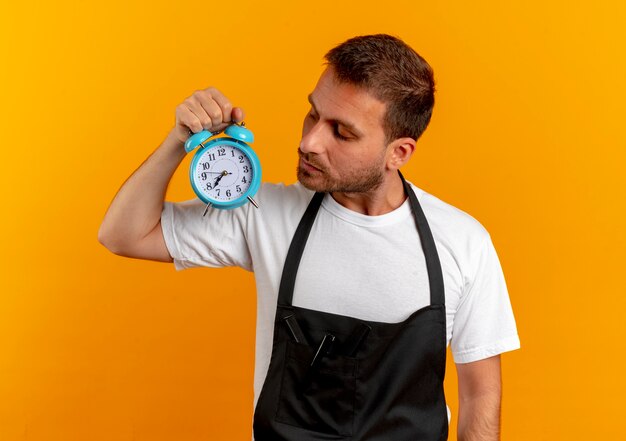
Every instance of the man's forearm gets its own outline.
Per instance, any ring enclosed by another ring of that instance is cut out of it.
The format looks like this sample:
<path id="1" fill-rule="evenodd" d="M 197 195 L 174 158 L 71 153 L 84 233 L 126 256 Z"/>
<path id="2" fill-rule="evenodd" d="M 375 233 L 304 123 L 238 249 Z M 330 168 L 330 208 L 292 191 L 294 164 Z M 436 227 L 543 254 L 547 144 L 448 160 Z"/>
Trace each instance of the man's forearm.
<path id="1" fill-rule="evenodd" d="M 496 441 L 500 439 L 500 414 L 502 383 L 501 378 L 501 365 L 500 356 L 498 355 L 472 362 L 456 364 L 458 378 L 459 396 L 458 441 Z"/>
<path id="2" fill-rule="evenodd" d="M 152 231 L 159 222 L 168 185 L 175 171 L 186 155 L 183 144 L 176 136 L 172 130 L 164 141 L 132 175 L 124 183 L 111 203 L 101 225 L 98 235 L 99 240 L 108 248 L 120 250 L 139 241 Z"/>
<path id="3" fill-rule="evenodd" d="M 458 441 L 496 441 L 500 440 L 500 421 L 501 397 L 499 391 L 493 391 L 493 392 L 459 402 L 458 437 Z"/>

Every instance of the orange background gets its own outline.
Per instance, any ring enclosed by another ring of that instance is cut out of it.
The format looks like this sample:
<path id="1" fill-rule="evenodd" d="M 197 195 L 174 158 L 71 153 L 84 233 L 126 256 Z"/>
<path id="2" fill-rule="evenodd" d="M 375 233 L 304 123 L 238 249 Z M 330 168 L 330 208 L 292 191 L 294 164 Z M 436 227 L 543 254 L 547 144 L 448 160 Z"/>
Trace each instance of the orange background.
<path id="1" fill-rule="evenodd" d="M 195 90 L 215 85 L 246 110 L 267 181 L 293 183 L 301 123 L 326 50 L 353 35 L 384 32 L 402 37 L 434 66 L 438 91 L 433 119 L 404 175 L 425 190 L 475 216 L 490 232 L 504 268 L 523 349 L 504 355 L 503 440 L 617 439 L 626 390 L 622 362 L 625 331 L 621 314 L 625 307 L 625 148 L 626 8 L 621 0 L 587 3 L 566 1 L 386 2 L 241 2 L 216 4 L 204 1 L 62 2 L 3 2 L 0 12 L 2 109 L 0 319 L 0 440 L 250 440 L 255 302 L 253 275 L 238 269 L 174 271 L 173 265 L 115 257 L 97 242 L 97 230 L 107 207 L 120 185 L 160 143 L 174 123 L 174 108 Z M 190 156 L 173 177 L 167 199 L 177 201 L 194 197 L 187 178 Z M 446 385 L 450 407 L 456 420 L 456 373 L 450 361 Z"/>

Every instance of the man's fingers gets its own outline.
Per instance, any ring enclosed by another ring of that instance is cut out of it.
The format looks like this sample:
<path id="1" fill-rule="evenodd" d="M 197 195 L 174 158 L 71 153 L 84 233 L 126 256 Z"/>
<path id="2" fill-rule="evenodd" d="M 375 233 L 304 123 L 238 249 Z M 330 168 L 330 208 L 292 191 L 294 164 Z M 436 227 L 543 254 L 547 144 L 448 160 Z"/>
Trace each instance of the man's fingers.
<path id="1" fill-rule="evenodd" d="M 227 127 L 232 122 L 241 122 L 244 117 L 244 111 L 240 108 L 233 108 L 230 100 L 223 95 L 220 91 L 212 87 L 206 88 L 208 89 L 195 91 L 191 96 L 184 100 L 182 104 L 178 106 L 176 112 L 177 122 L 190 129 L 194 134 L 204 130 L 215 132 L 220 131 Z"/>
<path id="2" fill-rule="evenodd" d="M 187 103 L 184 103 L 177 107 L 176 114 L 177 121 L 184 126 L 185 126 L 194 133 L 198 133 L 204 129 L 203 125 L 198 118 L 193 112 Z"/>
<path id="3" fill-rule="evenodd" d="M 240 122 L 244 120 L 244 118 L 245 114 L 243 109 L 239 107 L 235 107 L 232 112 L 232 117 L 233 121 L 238 122 Z"/>
<path id="4" fill-rule="evenodd" d="M 204 105 L 202 104 L 197 92 L 195 92 L 192 96 L 186 99 L 183 104 L 195 118 L 194 126 L 200 125 L 204 129 L 210 129 L 213 124 L 212 119 L 209 114 L 205 109 Z M 193 131 L 193 127 L 191 127 Z"/>
<path id="5" fill-rule="evenodd" d="M 205 128 L 208 130 L 213 129 L 221 125 L 224 119 L 224 116 L 218 104 L 213 100 L 209 101 L 201 101 L 201 104 L 205 112 L 210 119 L 211 124 Z"/>
<path id="6" fill-rule="evenodd" d="M 227 123 L 231 122 L 232 118 L 232 105 L 230 101 L 218 90 L 210 87 L 207 91 L 209 92 L 213 100 L 218 106 L 220 110 L 222 117 L 220 123 L 223 122 Z"/>

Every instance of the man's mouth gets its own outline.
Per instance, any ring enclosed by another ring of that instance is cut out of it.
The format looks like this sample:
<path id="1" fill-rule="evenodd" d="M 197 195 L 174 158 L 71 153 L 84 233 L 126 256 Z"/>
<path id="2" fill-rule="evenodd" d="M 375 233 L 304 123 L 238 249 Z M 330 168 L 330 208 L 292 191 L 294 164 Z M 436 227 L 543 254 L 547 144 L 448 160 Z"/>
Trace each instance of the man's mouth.
<path id="1" fill-rule="evenodd" d="M 321 172 L 323 171 L 319 168 L 315 166 L 306 160 L 301 156 L 300 159 L 300 165 L 305 171 L 310 172 Z"/>

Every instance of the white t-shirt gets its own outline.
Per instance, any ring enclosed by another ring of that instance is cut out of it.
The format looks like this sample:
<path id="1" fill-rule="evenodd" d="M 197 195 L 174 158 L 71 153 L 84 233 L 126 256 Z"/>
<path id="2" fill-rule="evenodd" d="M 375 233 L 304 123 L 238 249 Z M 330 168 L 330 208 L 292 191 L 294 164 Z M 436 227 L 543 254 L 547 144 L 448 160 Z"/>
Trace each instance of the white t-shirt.
<path id="1" fill-rule="evenodd" d="M 294 289 L 293 305 L 378 322 L 401 322 L 416 310 L 430 303 L 429 283 L 424 256 L 408 199 L 397 209 L 381 216 L 368 216 L 346 209 L 327 194 L 322 203 L 304 250 Z M 197 199 L 177 203 L 165 202 L 161 220 L 165 242 L 177 270 L 201 266 L 210 267 L 239 266 L 254 273 L 257 287 L 257 309 L 254 402 L 255 407 L 267 372 L 271 353 L 276 304 L 284 261 L 295 230 L 314 193 L 297 183 L 293 185 L 263 184 L 256 197 L 260 210 L 249 204 L 234 210 L 210 209 L 204 218 L 205 203 Z M 448 339 L 455 363 L 467 363 L 519 348 L 520 344 L 503 273 L 489 234 L 476 219 L 411 184 L 422 207 L 432 232 L 441 263 L 444 280 Z"/>

